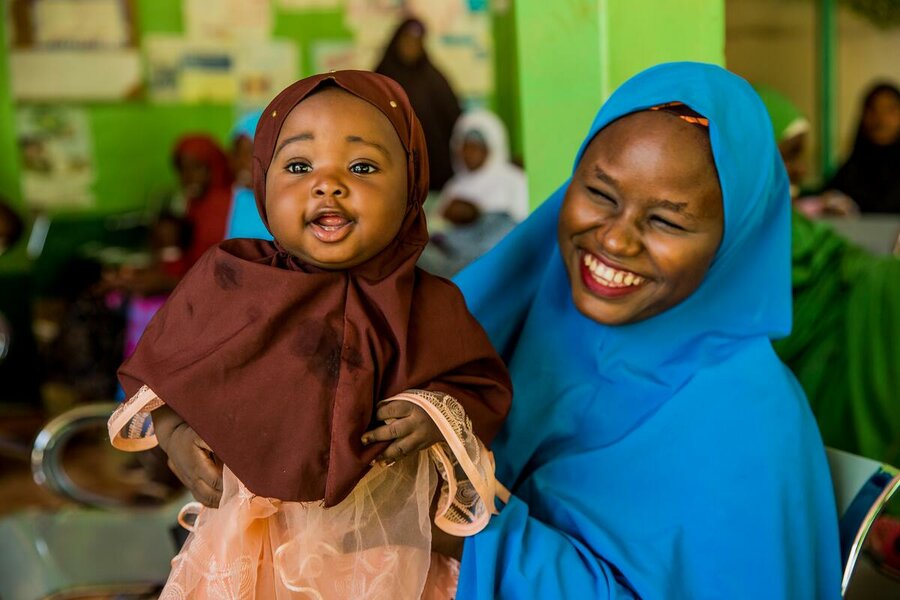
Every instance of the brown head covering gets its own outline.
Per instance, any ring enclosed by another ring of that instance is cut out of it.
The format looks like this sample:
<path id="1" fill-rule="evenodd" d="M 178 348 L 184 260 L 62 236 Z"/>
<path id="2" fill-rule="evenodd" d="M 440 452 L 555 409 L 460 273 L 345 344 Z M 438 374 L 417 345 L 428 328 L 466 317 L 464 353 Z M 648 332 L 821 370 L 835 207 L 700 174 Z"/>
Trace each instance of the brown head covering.
<path id="1" fill-rule="evenodd" d="M 245 485 L 256 494 L 292 501 L 321 500 L 329 507 L 343 499 L 368 470 L 368 463 L 384 449 L 384 443 L 363 448 L 359 437 L 373 425 L 375 403 L 406 389 L 417 388 L 448 392 L 460 401 L 473 421 L 475 432 L 487 443 L 492 439 L 510 406 L 510 382 L 505 368 L 454 285 L 414 267 L 428 237 L 422 207 L 427 190 L 427 158 L 421 128 L 402 89 L 390 79 L 368 72 L 346 71 L 305 78 L 281 92 L 265 110 L 254 141 L 254 189 L 265 222 L 265 178 L 281 126 L 292 108 L 322 86 L 336 86 L 374 105 L 391 121 L 408 155 L 408 208 L 398 235 L 379 255 L 347 271 L 326 271 L 298 261 L 275 242 L 244 239 L 227 240 L 204 255 L 149 325 L 134 354 L 118 371 L 128 396 L 145 384 L 190 424 Z"/>

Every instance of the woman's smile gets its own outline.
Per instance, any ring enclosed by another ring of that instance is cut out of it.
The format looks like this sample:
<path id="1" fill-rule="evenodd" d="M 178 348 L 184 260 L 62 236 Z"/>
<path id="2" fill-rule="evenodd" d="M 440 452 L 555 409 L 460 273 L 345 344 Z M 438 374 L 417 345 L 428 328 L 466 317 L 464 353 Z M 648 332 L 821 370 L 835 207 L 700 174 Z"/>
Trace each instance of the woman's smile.
<path id="1" fill-rule="evenodd" d="M 616 268 L 599 256 L 584 250 L 579 251 L 581 259 L 581 277 L 583 285 L 592 293 L 607 298 L 614 298 L 629 295 L 643 288 L 648 279 L 633 272 Z"/>

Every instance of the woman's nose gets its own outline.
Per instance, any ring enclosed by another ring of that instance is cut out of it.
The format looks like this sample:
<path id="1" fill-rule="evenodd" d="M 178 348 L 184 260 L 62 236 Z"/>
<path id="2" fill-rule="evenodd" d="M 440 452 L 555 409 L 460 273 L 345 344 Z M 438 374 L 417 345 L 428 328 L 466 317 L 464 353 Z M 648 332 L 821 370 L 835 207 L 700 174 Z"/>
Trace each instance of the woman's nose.
<path id="1" fill-rule="evenodd" d="M 622 256 L 626 257 L 635 256 L 640 253 L 642 245 L 640 234 L 636 225 L 623 218 L 617 218 L 609 221 L 605 226 L 600 228 L 600 242 L 602 247 L 606 253 L 612 256 Z"/>

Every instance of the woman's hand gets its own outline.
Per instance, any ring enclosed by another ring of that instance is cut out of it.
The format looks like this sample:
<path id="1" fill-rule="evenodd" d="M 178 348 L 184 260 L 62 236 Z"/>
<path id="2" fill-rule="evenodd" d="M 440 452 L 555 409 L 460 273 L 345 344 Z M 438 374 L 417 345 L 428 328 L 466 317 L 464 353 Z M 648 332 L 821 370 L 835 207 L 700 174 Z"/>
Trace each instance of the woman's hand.
<path id="1" fill-rule="evenodd" d="M 405 456 L 427 448 L 443 439 L 437 426 L 422 408 L 409 402 L 397 400 L 380 404 L 375 417 L 387 424 L 365 433 L 362 438 L 363 445 L 381 441 L 394 441 L 375 460 L 386 466 Z"/>
<path id="2" fill-rule="evenodd" d="M 465 225 L 470 224 L 477 220 L 481 215 L 481 211 L 474 203 L 460 198 L 455 198 L 451 200 L 443 211 L 442 216 L 448 221 L 456 225 Z"/>
<path id="3" fill-rule="evenodd" d="M 210 448 L 183 419 L 169 407 L 163 406 L 151 413 L 159 446 L 168 455 L 168 466 L 185 486 L 189 489 L 196 500 L 211 508 L 217 508 L 221 499 L 222 491 L 222 464 L 215 456 Z"/>

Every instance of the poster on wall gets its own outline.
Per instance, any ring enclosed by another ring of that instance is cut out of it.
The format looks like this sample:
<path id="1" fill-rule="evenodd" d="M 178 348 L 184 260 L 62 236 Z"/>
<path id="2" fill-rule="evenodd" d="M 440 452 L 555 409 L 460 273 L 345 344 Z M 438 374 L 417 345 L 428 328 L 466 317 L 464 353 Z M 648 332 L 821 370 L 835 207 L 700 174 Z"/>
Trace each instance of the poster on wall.
<path id="1" fill-rule="evenodd" d="M 335 10 L 341 8 L 344 0 L 276 0 L 279 8 L 283 10 L 301 11 L 322 10 Z"/>
<path id="2" fill-rule="evenodd" d="M 17 49 L 28 48 L 92 50 L 133 47 L 137 47 L 137 25 L 133 0 L 11 0 L 8 5 L 12 46 Z"/>
<path id="3" fill-rule="evenodd" d="M 182 0 L 184 23 L 187 37 L 198 40 L 213 41 L 227 41 L 237 39 L 266 39 L 270 36 L 273 24 L 271 0 Z"/>
<path id="4" fill-rule="evenodd" d="M 22 172 L 21 179 L 24 199 L 32 208 L 43 209 L 77 208 L 91 206 L 93 202 L 92 187 L 94 176 L 92 145 L 87 114 L 84 109 L 51 105 L 28 105 L 18 108 L 16 115 L 17 141 Z"/>
<path id="5" fill-rule="evenodd" d="M 136 50 L 100 50 L 87 52 L 78 50 L 51 50 L 37 49 L 12 52 L 10 56 L 10 85 L 14 99 L 21 101 L 102 101 L 131 99 L 140 95 L 143 87 L 140 56 Z"/>
<path id="6" fill-rule="evenodd" d="M 242 107 L 264 106 L 279 91 L 297 79 L 299 55 L 296 45 L 292 41 L 274 39 L 265 41 L 203 42 L 165 34 L 147 35 L 145 42 L 149 95 L 153 102 L 216 103 L 235 103 Z"/>
<path id="7" fill-rule="evenodd" d="M 9 29 L 12 48 L 10 55 L 10 84 L 14 99 L 21 101 L 95 101 L 128 99 L 140 95 L 142 87 L 140 58 L 137 48 L 137 29 L 133 0 L 12 0 L 8 5 Z"/>
<path id="8" fill-rule="evenodd" d="M 362 50 L 354 41 L 340 40 L 324 40 L 313 43 L 312 48 L 312 68 L 315 73 L 321 73 L 349 69 L 369 69 L 373 63 L 373 57 L 363 54 Z"/>
<path id="9" fill-rule="evenodd" d="M 236 101 L 240 109 L 246 109 L 264 107 L 280 91 L 298 79 L 299 67 L 299 53 L 295 43 L 285 40 L 273 39 L 264 43 L 239 43 L 234 46 L 236 89 L 237 94 Z"/>

